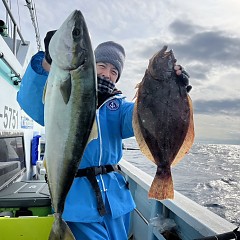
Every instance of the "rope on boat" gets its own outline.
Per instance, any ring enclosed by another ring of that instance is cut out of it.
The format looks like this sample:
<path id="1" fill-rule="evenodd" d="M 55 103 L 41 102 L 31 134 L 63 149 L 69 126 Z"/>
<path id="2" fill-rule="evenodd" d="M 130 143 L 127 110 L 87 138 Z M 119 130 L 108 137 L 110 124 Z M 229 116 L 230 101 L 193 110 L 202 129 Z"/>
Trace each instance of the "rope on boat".
<path id="1" fill-rule="evenodd" d="M 39 52 L 42 49 L 41 44 L 41 40 L 39 30 L 37 17 L 35 4 L 31 1 L 33 0 L 25 0 L 26 2 L 26 6 L 28 7 L 30 14 L 33 26 L 35 31 L 36 37 L 37 47 Z"/>

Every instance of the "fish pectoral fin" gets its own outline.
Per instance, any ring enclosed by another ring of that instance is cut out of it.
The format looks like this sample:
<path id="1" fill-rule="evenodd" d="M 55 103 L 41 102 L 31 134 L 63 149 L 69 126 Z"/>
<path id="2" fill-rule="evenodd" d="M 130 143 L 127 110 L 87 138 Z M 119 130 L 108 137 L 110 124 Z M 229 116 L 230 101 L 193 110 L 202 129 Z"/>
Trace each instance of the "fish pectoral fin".
<path id="1" fill-rule="evenodd" d="M 137 89 L 141 88 L 142 84 L 142 82 L 141 82 L 137 83 L 137 85 L 135 87 L 135 89 Z M 133 100 L 137 98 L 138 96 L 138 90 L 135 94 L 134 98 L 133 99 Z"/>
<path id="2" fill-rule="evenodd" d="M 62 95 L 63 99 L 65 103 L 66 104 L 67 104 L 70 98 L 71 94 L 72 87 L 71 76 L 69 73 L 67 77 L 65 80 L 64 79 L 60 85 L 60 91 Z"/>
<path id="3" fill-rule="evenodd" d="M 96 121 L 96 118 L 93 123 L 92 129 L 88 139 L 87 145 L 90 141 L 91 143 L 91 140 L 99 138 L 98 137 L 98 129 Z"/>

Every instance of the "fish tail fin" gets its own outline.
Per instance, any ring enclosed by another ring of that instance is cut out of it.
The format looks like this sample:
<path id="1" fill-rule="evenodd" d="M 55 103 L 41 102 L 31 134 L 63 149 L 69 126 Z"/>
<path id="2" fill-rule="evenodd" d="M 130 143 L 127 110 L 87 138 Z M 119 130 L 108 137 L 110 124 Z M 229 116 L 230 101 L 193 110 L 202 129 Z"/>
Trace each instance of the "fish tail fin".
<path id="1" fill-rule="evenodd" d="M 150 188 L 148 195 L 149 198 L 159 200 L 169 199 L 173 199 L 174 197 L 174 191 L 172 177 L 170 170 L 168 174 L 162 174 L 157 173 L 155 176 Z"/>
<path id="2" fill-rule="evenodd" d="M 75 240 L 75 238 L 73 234 L 67 224 L 60 216 L 56 216 L 56 213 L 55 215 L 55 219 L 49 236 L 49 240 Z"/>

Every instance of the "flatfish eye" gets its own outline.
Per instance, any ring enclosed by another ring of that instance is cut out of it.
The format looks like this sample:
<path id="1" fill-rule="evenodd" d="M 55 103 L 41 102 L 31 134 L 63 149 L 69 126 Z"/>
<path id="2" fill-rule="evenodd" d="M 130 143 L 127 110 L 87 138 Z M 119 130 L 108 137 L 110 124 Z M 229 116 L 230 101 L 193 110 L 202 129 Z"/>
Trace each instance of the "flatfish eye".
<path id="1" fill-rule="evenodd" d="M 79 28 L 74 28 L 72 34 L 74 37 L 79 37 L 81 32 Z"/>

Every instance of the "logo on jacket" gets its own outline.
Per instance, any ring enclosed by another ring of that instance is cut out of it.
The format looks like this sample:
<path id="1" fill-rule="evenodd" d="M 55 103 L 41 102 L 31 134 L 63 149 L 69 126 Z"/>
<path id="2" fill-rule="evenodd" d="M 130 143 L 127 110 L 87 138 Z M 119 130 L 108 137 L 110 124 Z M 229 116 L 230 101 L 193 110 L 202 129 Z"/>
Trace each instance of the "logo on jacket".
<path id="1" fill-rule="evenodd" d="M 119 102 L 116 100 L 112 100 L 107 103 L 107 108 L 111 110 L 117 110 L 119 107 Z"/>

